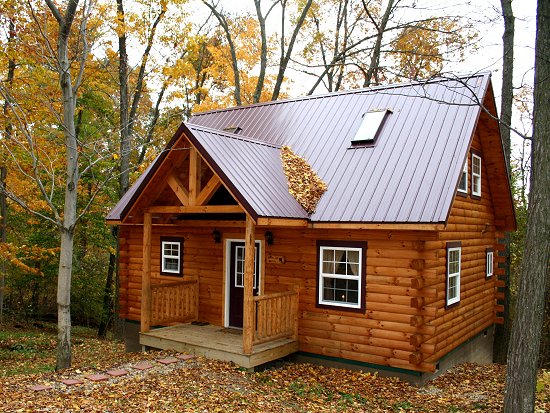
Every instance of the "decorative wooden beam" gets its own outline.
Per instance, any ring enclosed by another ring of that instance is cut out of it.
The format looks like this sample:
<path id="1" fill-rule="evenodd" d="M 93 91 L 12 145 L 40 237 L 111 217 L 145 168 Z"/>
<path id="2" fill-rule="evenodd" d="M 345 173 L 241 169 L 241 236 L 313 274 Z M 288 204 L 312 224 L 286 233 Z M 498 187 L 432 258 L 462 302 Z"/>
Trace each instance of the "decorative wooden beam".
<path id="1" fill-rule="evenodd" d="M 151 273 L 151 254 L 152 218 L 152 214 L 147 212 L 144 214 L 143 237 L 143 259 L 142 278 L 141 301 L 141 327 L 140 329 L 142 333 L 148 332 L 150 330 L 151 316 L 151 305 L 152 301 L 151 282 L 150 271 Z"/>
<path id="2" fill-rule="evenodd" d="M 307 227 L 309 222 L 305 219 L 300 219 L 278 218 L 258 218 L 258 226 L 267 226 L 290 227 Z"/>
<path id="3" fill-rule="evenodd" d="M 197 150 L 193 148 L 194 149 L 190 149 L 189 168 L 189 205 L 197 205 L 197 197 L 200 191 L 200 162 L 201 158 L 198 154 Z"/>
<path id="4" fill-rule="evenodd" d="M 198 195 L 196 199 L 196 205 L 203 205 L 209 201 L 216 191 L 221 185 L 221 181 L 217 175 L 213 175 L 212 177 L 204 187 Z"/>
<path id="5" fill-rule="evenodd" d="M 445 224 L 437 224 L 393 223 L 389 224 L 381 223 L 338 223 L 334 222 L 330 223 L 322 222 L 324 223 L 310 223 L 308 227 L 316 229 L 348 229 L 389 230 L 406 230 L 429 231 L 441 231 L 445 229 Z"/>
<path id="6" fill-rule="evenodd" d="M 173 174 L 170 174 L 167 179 L 167 182 L 178 198 L 183 205 L 189 205 L 189 194 L 188 192 L 179 178 Z"/>
<path id="7" fill-rule="evenodd" d="M 244 213 L 242 207 L 238 205 L 212 205 L 202 206 L 196 205 L 194 206 L 153 206 L 146 209 L 146 212 L 153 213 L 171 213 L 175 214 L 192 213 Z"/>
<path id="8" fill-rule="evenodd" d="M 255 327 L 254 316 L 253 284 L 254 274 L 255 244 L 255 225 L 252 219 L 247 215 L 246 221 L 245 244 L 244 280 L 244 294 L 243 317 L 243 350 L 244 354 L 251 354 L 253 346 L 254 328 Z"/>

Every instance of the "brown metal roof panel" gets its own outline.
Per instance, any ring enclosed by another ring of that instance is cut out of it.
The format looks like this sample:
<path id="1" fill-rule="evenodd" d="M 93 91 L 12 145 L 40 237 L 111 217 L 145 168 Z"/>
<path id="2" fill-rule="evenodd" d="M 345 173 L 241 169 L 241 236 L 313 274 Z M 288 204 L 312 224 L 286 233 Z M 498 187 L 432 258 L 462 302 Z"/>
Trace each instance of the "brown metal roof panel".
<path id="1" fill-rule="evenodd" d="M 395 220 L 401 219 L 415 222 L 419 220 L 411 218 L 412 209 L 419 210 L 425 205 L 425 199 L 418 196 L 424 188 L 431 184 L 425 181 L 429 177 L 427 171 L 440 164 L 442 149 L 449 139 L 438 140 L 439 132 L 447 117 L 449 106 L 428 101 L 428 106 L 422 106 L 426 111 L 418 115 L 423 120 L 419 129 L 415 130 L 416 123 L 409 134 L 411 142 L 406 142 L 401 147 L 402 162 L 392 175 L 392 180 L 401 179 L 401 182 L 389 183 L 388 186 L 398 188 L 395 192 L 386 192 L 380 204 L 386 206 L 383 217 Z M 444 91 L 440 88 L 432 95 L 434 100 L 445 100 Z M 404 208 L 407 203 L 413 208 Z M 412 199 L 414 202 L 406 202 Z"/>
<path id="2" fill-rule="evenodd" d="M 247 200 L 258 216 L 274 217 L 307 218 L 307 214 L 288 191 L 287 181 L 282 169 L 280 157 L 280 148 L 275 146 L 240 138 L 236 135 L 226 134 L 198 127 L 194 125 L 188 125 L 193 137 L 208 154 L 214 163 L 213 167 L 222 171 L 243 198 Z"/>

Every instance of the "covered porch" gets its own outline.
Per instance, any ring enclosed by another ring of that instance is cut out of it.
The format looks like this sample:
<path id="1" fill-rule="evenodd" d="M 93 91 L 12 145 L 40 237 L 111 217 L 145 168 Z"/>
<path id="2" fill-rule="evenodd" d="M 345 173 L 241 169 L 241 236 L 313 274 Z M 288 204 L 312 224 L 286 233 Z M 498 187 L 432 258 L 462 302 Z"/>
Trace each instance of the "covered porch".
<path id="1" fill-rule="evenodd" d="M 201 301 L 199 292 L 200 276 L 167 282 L 151 276 L 151 237 L 153 225 L 153 214 L 160 214 L 154 207 L 144 213 L 143 234 L 143 266 L 141 296 L 141 304 L 140 345 L 149 347 L 187 352 L 225 361 L 231 361 L 245 368 L 251 368 L 288 355 L 298 350 L 298 289 L 288 285 L 284 291 L 265 291 L 261 290 L 254 295 L 254 277 L 256 240 L 255 235 L 256 223 L 250 216 L 246 215 L 244 246 L 244 259 L 242 313 L 242 328 L 230 328 L 223 321 L 206 323 L 201 322 Z M 172 213 L 168 208 L 163 208 L 162 213 Z M 225 274 L 220 274 L 220 283 L 225 278 Z M 181 214 L 181 206 L 177 212 Z M 212 213 L 216 208 L 210 208 Z"/>

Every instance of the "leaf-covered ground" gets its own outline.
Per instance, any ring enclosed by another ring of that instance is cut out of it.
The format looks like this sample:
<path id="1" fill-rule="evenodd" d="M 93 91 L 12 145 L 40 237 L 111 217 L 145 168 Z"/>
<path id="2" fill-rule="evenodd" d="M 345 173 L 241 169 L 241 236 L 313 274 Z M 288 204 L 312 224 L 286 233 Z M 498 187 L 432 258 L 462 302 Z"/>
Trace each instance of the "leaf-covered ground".
<path id="1" fill-rule="evenodd" d="M 137 354 L 124 353 L 122 345 L 93 338 L 88 334 L 75 334 L 73 368 L 59 373 L 53 372 L 55 349 L 54 335 L 47 329 L 43 331 L 0 333 L 0 411 L 15 412 L 276 412 L 488 412 L 501 412 L 504 383 L 504 367 L 497 365 L 481 366 L 468 364 L 458 366 L 423 388 L 416 388 L 396 379 L 384 378 L 366 373 L 302 364 L 286 363 L 262 372 L 248 373 L 231 364 L 200 358 L 164 365 L 155 360 L 175 354 L 168 352 L 153 352 Z M 64 378 L 83 378 L 88 374 L 102 373 L 112 368 L 122 368 L 128 371 L 127 375 L 97 383 L 84 379 L 84 384 L 69 386 L 59 382 Z M 550 412 L 550 374 L 542 372 L 539 384 L 537 407 L 539 412 Z M 147 371 L 136 370 L 133 366 L 147 359 L 155 366 Z M 53 386 L 51 390 L 31 391 L 28 386 L 42 384 Z M 21 374 L 30 370 L 33 374 Z"/>

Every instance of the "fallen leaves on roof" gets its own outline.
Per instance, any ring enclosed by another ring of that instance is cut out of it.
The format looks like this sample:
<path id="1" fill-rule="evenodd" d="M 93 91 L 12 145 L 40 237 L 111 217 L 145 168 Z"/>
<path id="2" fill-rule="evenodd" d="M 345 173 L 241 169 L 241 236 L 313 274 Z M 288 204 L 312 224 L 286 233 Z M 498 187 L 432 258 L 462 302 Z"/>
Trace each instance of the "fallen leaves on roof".
<path id="1" fill-rule="evenodd" d="M 327 185 L 322 181 L 306 160 L 293 152 L 289 146 L 284 146 L 281 150 L 281 158 L 284 172 L 287 178 L 289 192 L 309 215 L 313 214 L 321 197 L 327 189 Z"/>

